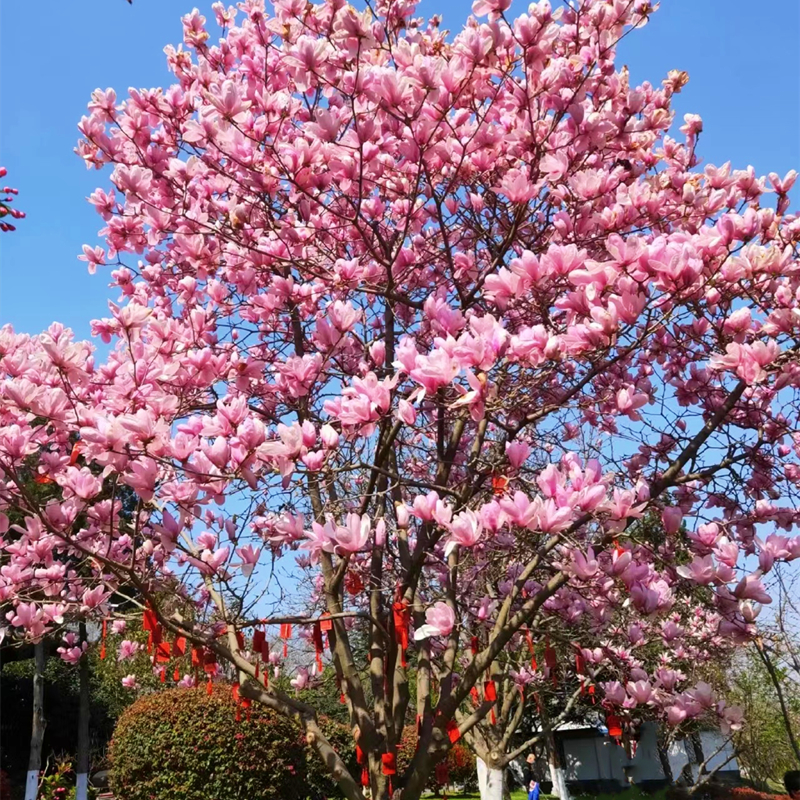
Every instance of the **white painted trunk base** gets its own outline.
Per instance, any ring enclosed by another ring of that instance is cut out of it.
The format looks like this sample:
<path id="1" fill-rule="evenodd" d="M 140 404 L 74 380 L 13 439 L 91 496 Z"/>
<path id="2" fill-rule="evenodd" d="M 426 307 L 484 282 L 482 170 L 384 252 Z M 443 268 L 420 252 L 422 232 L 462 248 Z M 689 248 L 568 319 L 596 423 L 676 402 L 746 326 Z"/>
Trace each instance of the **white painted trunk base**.
<path id="1" fill-rule="evenodd" d="M 26 783 L 25 800 L 36 800 L 38 792 L 39 775 L 37 770 L 29 770 L 27 773 Z"/>
<path id="2" fill-rule="evenodd" d="M 551 760 L 549 766 L 552 785 L 552 793 L 557 796 L 560 800 L 570 800 L 570 797 L 563 768 L 554 765 Z"/>
<path id="3" fill-rule="evenodd" d="M 482 759 L 477 758 L 476 763 L 478 775 L 478 783 L 481 800 L 503 800 L 503 770 L 493 769 L 489 769 Z"/>
<path id="4" fill-rule="evenodd" d="M 88 774 L 84 773 L 76 775 L 76 800 L 88 800 Z"/>

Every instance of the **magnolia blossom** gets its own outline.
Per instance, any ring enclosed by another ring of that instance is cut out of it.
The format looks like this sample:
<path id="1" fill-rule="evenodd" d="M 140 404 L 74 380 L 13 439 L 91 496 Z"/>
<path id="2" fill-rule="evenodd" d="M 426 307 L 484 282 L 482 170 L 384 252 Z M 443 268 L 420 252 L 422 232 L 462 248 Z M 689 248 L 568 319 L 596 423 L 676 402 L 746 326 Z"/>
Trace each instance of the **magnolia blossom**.
<path id="1" fill-rule="evenodd" d="M 438 601 L 426 610 L 426 623 L 418 628 L 415 632 L 414 638 L 418 641 L 437 636 L 448 636 L 454 628 L 455 622 L 455 614 L 450 606 L 446 603 L 442 601 Z"/>

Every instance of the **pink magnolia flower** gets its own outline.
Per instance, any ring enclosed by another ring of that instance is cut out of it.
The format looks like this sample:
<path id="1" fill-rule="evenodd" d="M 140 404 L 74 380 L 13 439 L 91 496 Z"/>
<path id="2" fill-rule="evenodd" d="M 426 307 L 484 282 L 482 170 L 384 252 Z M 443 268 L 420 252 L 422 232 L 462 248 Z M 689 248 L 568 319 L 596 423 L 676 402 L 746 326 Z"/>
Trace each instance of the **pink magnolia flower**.
<path id="1" fill-rule="evenodd" d="M 670 506 L 663 509 L 662 514 L 662 522 L 665 532 L 670 535 L 676 534 L 680 531 L 680 527 L 683 519 L 683 511 L 678 507 L 674 506 Z"/>
<path id="2" fill-rule="evenodd" d="M 446 558 L 450 554 L 457 545 L 468 547 L 472 547 L 480 540 L 483 526 L 479 517 L 473 510 L 466 510 L 455 516 L 449 526 L 450 534 L 444 553 Z"/>
<path id="3" fill-rule="evenodd" d="M 300 692 L 309 686 L 310 680 L 310 676 L 307 668 L 301 666 L 298 670 L 294 678 L 290 679 L 290 683 L 296 692 Z"/>
<path id="4" fill-rule="evenodd" d="M 345 526 L 336 526 L 332 538 L 335 552 L 355 553 L 365 548 L 369 539 L 371 528 L 371 521 L 368 515 L 360 516 L 351 512 L 347 517 Z"/>
<path id="5" fill-rule="evenodd" d="M 250 577 L 260 557 L 261 552 L 261 548 L 255 548 L 251 545 L 247 545 L 236 549 L 236 552 L 242 560 L 239 566 L 242 573 L 245 577 Z"/>
<path id="6" fill-rule="evenodd" d="M 634 682 L 628 682 L 626 687 L 627 693 L 634 702 L 638 705 L 644 705 L 650 702 L 653 696 L 653 690 L 649 683 L 645 680 L 638 680 Z"/>
<path id="7" fill-rule="evenodd" d="M 760 572 L 744 576 L 732 593 L 740 600 L 752 600 L 765 605 L 771 604 L 772 600 L 769 594 L 767 593 L 763 583 L 760 578 Z"/>
<path id="8" fill-rule="evenodd" d="M 121 679 L 122 686 L 127 689 L 134 690 L 138 688 L 138 685 L 136 675 L 130 674 Z"/>
<path id="9" fill-rule="evenodd" d="M 125 619 L 116 619 L 112 621 L 111 629 L 113 634 L 117 635 L 121 635 L 126 629 L 127 624 Z"/>
<path id="10" fill-rule="evenodd" d="M 510 464 L 513 468 L 518 469 L 523 465 L 531 453 L 531 448 L 527 443 L 516 440 L 506 444 L 506 456 Z"/>
<path id="11" fill-rule="evenodd" d="M 123 640 L 120 645 L 118 657 L 120 661 L 128 660 L 136 656 L 141 651 L 141 646 L 138 642 L 127 640 Z"/>
<path id="12" fill-rule="evenodd" d="M 586 556 L 579 550 L 572 551 L 572 561 L 571 570 L 574 576 L 579 579 L 584 581 L 592 579 L 598 572 L 598 563 L 594 556 L 592 548 L 589 548 Z"/>
<path id="13" fill-rule="evenodd" d="M 438 601 L 426 610 L 426 623 L 416 630 L 414 637 L 418 641 L 435 636 L 446 636 L 450 634 L 455 624 L 455 614 L 448 604 L 442 601 Z"/>

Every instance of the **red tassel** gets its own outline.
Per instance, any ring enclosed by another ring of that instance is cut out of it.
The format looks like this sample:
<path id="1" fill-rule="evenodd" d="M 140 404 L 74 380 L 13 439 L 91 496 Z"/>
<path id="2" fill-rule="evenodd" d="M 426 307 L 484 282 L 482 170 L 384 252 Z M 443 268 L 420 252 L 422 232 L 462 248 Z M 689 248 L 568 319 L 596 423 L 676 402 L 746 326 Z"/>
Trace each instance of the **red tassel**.
<path id="1" fill-rule="evenodd" d="M 530 630 L 526 628 L 525 632 L 526 640 L 531 655 L 533 655 L 535 651 L 532 636 Z"/>
<path id="2" fill-rule="evenodd" d="M 470 643 L 471 651 L 473 656 L 478 654 L 479 649 L 479 640 L 477 636 L 473 636 Z"/>
<path id="3" fill-rule="evenodd" d="M 206 692 L 208 696 L 212 696 L 212 679 L 210 675 L 209 676 L 207 681 Z"/>
<path id="4" fill-rule="evenodd" d="M 252 649 L 254 653 L 260 653 L 264 644 L 266 640 L 265 632 L 258 628 L 254 630 L 252 641 Z"/>
<path id="5" fill-rule="evenodd" d="M 319 675 L 323 670 L 323 666 L 322 657 L 324 650 L 321 626 L 320 623 L 315 623 L 313 627 L 312 636 L 315 649 L 316 663 Z"/>
<path id="6" fill-rule="evenodd" d="M 474 685 L 470 691 L 471 698 L 475 706 L 479 705 L 480 701 L 479 694 L 477 689 Z"/>
<path id="7" fill-rule="evenodd" d="M 182 636 L 178 635 L 175 639 L 173 643 L 172 649 L 172 653 L 173 657 L 181 657 L 185 655 L 187 642 L 186 638 Z"/>
<path id="8" fill-rule="evenodd" d="M 484 687 L 484 697 L 486 701 L 491 702 L 495 702 L 497 698 L 496 691 L 496 687 L 494 681 L 490 680 L 485 682 Z"/>
<path id="9" fill-rule="evenodd" d="M 177 683 L 180 679 L 180 672 L 178 667 L 176 666 L 173 673 L 173 681 Z"/>
<path id="10" fill-rule="evenodd" d="M 406 652 L 409 642 L 409 615 L 408 604 L 404 600 L 393 603 L 393 617 L 394 621 L 396 642 L 400 646 L 401 660 L 401 665 L 407 668 Z"/>
<path id="11" fill-rule="evenodd" d="M 496 725 L 496 716 L 495 709 L 493 706 L 490 712 L 490 719 L 492 726 Z"/>
<path id="12" fill-rule="evenodd" d="M 363 787 L 368 787 L 370 783 L 369 778 L 369 773 L 367 767 L 363 767 L 361 775 L 361 783 Z"/>
<path id="13" fill-rule="evenodd" d="M 256 661 L 255 666 L 255 680 L 259 680 L 260 675 L 259 668 L 259 663 L 260 662 Z"/>
<path id="14" fill-rule="evenodd" d="M 163 666 L 160 671 L 160 682 L 165 684 L 166 680 L 166 670 Z"/>
<path id="15" fill-rule="evenodd" d="M 264 664 L 268 664 L 270 651 L 269 647 L 269 643 L 266 639 L 261 648 L 261 659 Z"/>
<path id="16" fill-rule="evenodd" d="M 199 667 L 203 662 L 203 652 L 202 647 L 194 646 L 193 645 L 191 653 L 191 662 L 193 667 Z"/>
<path id="17" fill-rule="evenodd" d="M 364 765 L 364 754 L 362 750 L 359 745 L 356 745 L 356 757 L 358 765 Z"/>
<path id="18" fill-rule="evenodd" d="M 100 659 L 105 661 L 106 655 L 106 645 L 107 625 L 107 621 L 103 618 L 102 625 L 102 633 L 100 653 Z"/>
<path id="19" fill-rule="evenodd" d="M 595 695 L 595 688 L 592 684 L 588 688 L 588 692 L 591 698 L 592 704 L 594 705 L 596 704 Z"/>
<path id="20" fill-rule="evenodd" d="M 394 752 L 388 752 L 381 755 L 382 764 L 382 774 L 389 776 L 396 774 L 396 757 Z"/>

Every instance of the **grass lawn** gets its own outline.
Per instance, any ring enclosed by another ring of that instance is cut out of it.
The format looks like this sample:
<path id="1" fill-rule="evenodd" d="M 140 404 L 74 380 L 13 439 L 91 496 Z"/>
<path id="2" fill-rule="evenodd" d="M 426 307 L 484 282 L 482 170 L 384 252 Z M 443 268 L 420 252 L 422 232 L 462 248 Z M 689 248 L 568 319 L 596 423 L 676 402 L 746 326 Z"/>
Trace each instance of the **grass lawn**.
<path id="1" fill-rule="evenodd" d="M 571 800 L 619 800 L 623 798 L 627 800 L 664 800 L 665 790 L 647 794 L 634 787 L 615 793 L 608 793 L 596 795 L 573 795 Z M 478 793 L 470 794 L 447 794 L 448 800 L 479 800 L 480 796 Z M 511 792 L 511 800 L 527 800 L 527 794 L 522 788 Z M 541 794 L 539 800 L 558 800 L 555 796 Z"/>

